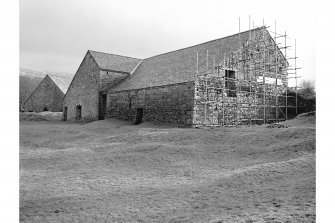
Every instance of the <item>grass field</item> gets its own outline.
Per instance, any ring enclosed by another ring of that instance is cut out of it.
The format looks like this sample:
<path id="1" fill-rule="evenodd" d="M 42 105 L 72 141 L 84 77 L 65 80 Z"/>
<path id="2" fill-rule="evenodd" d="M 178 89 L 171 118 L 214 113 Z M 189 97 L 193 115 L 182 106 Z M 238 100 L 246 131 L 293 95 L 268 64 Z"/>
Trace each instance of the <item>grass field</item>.
<path id="1" fill-rule="evenodd" d="M 57 121 L 20 121 L 20 222 L 217 222 L 315 222 L 315 116 L 303 116 L 283 124 L 292 126 L 288 128 L 269 128 L 262 126 L 203 129 L 190 129 L 146 123 L 136 126 L 118 120 L 105 120 L 86 124 Z"/>

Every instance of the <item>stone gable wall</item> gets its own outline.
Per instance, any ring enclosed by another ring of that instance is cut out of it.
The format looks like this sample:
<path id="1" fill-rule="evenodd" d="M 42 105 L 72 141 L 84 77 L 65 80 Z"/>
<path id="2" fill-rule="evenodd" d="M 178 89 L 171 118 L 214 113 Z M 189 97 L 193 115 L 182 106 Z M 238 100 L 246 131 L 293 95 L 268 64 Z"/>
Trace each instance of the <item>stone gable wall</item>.
<path id="1" fill-rule="evenodd" d="M 30 111 L 41 112 L 45 110 L 46 109 L 49 111 L 57 112 L 61 112 L 62 110 L 63 100 L 64 94 L 59 88 L 52 80 L 49 76 L 46 76 L 38 86 L 32 94 L 24 104 L 23 107 L 25 111 Z"/>
<path id="2" fill-rule="evenodd" d="M 116 92 L 109 92 L 107 95 L 107 107 L 106 118 L 115 118 L 125 120 L 130 120 L 135 123 L 137 108 L 143 108 L 143 122 L 150 121 L 176 123 L 180 124 L 180 126 L 191 126 L 193 123 L 193 116 L 192 118 L 194 102 L 194 83 L 189 81 L 188 83 L 184 83 L 164 86 L 149 88 Z"/>
<path id="3" fill-rule="evenodd" d="M 92 57 L 89 53 L 87 53 L 76 74 L 74 77 L 65 97 L 63 107 L 67 107 L 67 120 L 75 120 L 76 116 L 76 106 L 81 105 L 82 120 L 87 121 L 98 120 L 99 93 L 99 89 L 100 79 L 99 81 L 100 70 L 96 63 Z"/>
<path id="4" fill-rule="evenodd" d="M 261 123 L 285 119 L 285 98 L 281 97 L 285 92 L 286 87 L 285 72 L 287 61 L 274 41 L 268 31 L 256 33 L 251 40 L 244 42 L 242 48 L 225 56 L 225 60 L 216 66 L 211 67 L 207 70 L 205 57 L 199 57 L 199 64 L 202 65 L 200 74 L 195 82 L 195 89 L 194 124 L 199 126 L 204 125 L 233 125 Z M 233 71 L 236 71 L 233 76 L 226 75 Z M 276 78 L 278 84 L 276 87 Z M 265 79 L 263 84 L 263 76 Z M 230 70 L 227 74 L 227 70 Z"/>

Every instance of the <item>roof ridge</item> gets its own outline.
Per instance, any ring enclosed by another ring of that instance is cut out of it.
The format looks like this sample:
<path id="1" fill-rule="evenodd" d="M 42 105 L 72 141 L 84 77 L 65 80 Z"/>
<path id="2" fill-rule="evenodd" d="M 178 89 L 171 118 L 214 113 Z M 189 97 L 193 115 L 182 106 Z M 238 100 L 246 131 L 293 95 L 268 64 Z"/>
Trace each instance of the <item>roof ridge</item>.
<path id="1" fill-rule="evenodd" d="M 134 59 L 143 60 L 143 59 L 133 57 L 125 56 L 117 54 L 103 52 L 91 50 L 87 50 L 90 52 L 92 52 L 104 54 L 113 55 L 123 57 Z"/>
<path id="2" fill-rule="evenodd" d="M 53 82 L 63 93 L 65 95 L 68 89 L 70 84 L 69 80 L 71 80 L 71 78 L 69 77 L 60 76 L 47 74 L 46 77 L 48 76 Z M 56 77 L 60 77 L 60 79 L 58 78 Z"/>
<path id="3" fill-rule="evenodd" d="M 52 74 L 46 74 L 51 77 L 53 77 L 51 76 L 57 77 L 68 78 L 72 78 L 70 77 L 64 76 Z"/>
<path id="4" fill-rule="evenodd" d="M 167 54 L 175 52 L 182 50 L 188 49 L 194 47 L 204 44 L 205 44 L 216 41 L 218 40 L 227 38 L 232 37 L 236 35 L 237 35 L 251 31 L 254 31 L 258 29 L 262 29 L 264 27 L 262 26 L 260 27 L 259 27 L 245 31 L 234 34 L 227 36 L 219 38 L 205 42 L 198 44 L 187 47 L 186 47 L 179 49 L 160 54 L 146 58 L 143 60 L 151 59 L 151 58 Z"/>
<path id="5" fill-rule="evenodd" d="M 132 57 L 120 55 L 119 54 L 109 53 L 92 50 L 87 50 L 90 52 L 100 53 L 103 54 L 112 55 L 129 58 L 134 59 L 143 60 L 141 61 L 148 59 L 158 56 L 159 56 L 170 53 L 186 49 L 198 46 L 204 44 L 208 43 L 222 39 L 228 38 L 233 36 L 243 34 L 252 31 L 253 31 L 264 28 L 263 27 L 262 25 L 261 27 L 257 27 L 253 29 L 252 29 L 237 33 L 227 36 L 215 39 L 201 43 L 194 45 L 182 48 L 159 54 L 149 57 L 143 59 Z"/>
<path id="6" fill-rule="evenodd" d="M 141 64 L 143 60 L 142 59 L 130 73 L 131 74 L 133 74 L 140 65 Z"/>
<path id="7" fill-rule="evenodd" d="M 45 76 L 50 78 L 50 79 L 61 92 L 65 95 L 66 92 L 63 91 L 61 87 L 63 86 L 58 85 L 60 84 L 55 82 L 58 82 L 54 79 L 50 77 L 52 76 L 48 74 Z"/>

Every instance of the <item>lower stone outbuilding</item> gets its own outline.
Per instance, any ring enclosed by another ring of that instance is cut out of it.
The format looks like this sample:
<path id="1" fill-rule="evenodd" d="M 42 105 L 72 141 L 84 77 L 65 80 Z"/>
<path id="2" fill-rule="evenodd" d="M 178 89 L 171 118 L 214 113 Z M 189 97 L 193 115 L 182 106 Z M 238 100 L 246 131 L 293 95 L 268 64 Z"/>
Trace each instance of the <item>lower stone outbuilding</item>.
<path id="1" fill-rule="evenodd" d="M 63 98 L 65 94 L 70 81 L 70 78 L 60 76 L 50 75 L 46 75 L 45 77 L 32 93 L 29 97 L 23 104 L 23 111 L 37 112 L 48 111 L 57 112 L 61 112 L 63 109 Z"/>
<path id="2" fill-rule="evenodd" d="M 123 120 L 130 120 L 135 124 L 139 124 L 146 121 L 177 123 L 181 126 L 190 126 L 193 122 L 192 118 L 194 102 L 194 83 L 191 82 L 161 86 L 132 90 L 116 92 L 111 92 L 107 94 L 107 107 L 106 118 L 115 118 Z"/>

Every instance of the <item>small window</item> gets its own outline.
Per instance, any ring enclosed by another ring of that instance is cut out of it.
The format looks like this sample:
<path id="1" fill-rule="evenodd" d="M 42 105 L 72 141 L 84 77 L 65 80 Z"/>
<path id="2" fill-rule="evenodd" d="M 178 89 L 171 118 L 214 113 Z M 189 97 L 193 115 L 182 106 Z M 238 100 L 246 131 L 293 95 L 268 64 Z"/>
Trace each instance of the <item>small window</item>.
<path id="1" fill-rule="evenodd" d="M 77 105 L 79 106 L 76 106 L 76 120 L 81 120 L 82 118 L 82 117 L 81 113 L 82 109 L 81 105 Z"/>
<path id="2" fill-rule="evenodd" d="M 48 108 L 46 107 L 44 107 L 43 111 L 48 111 Z"/>

